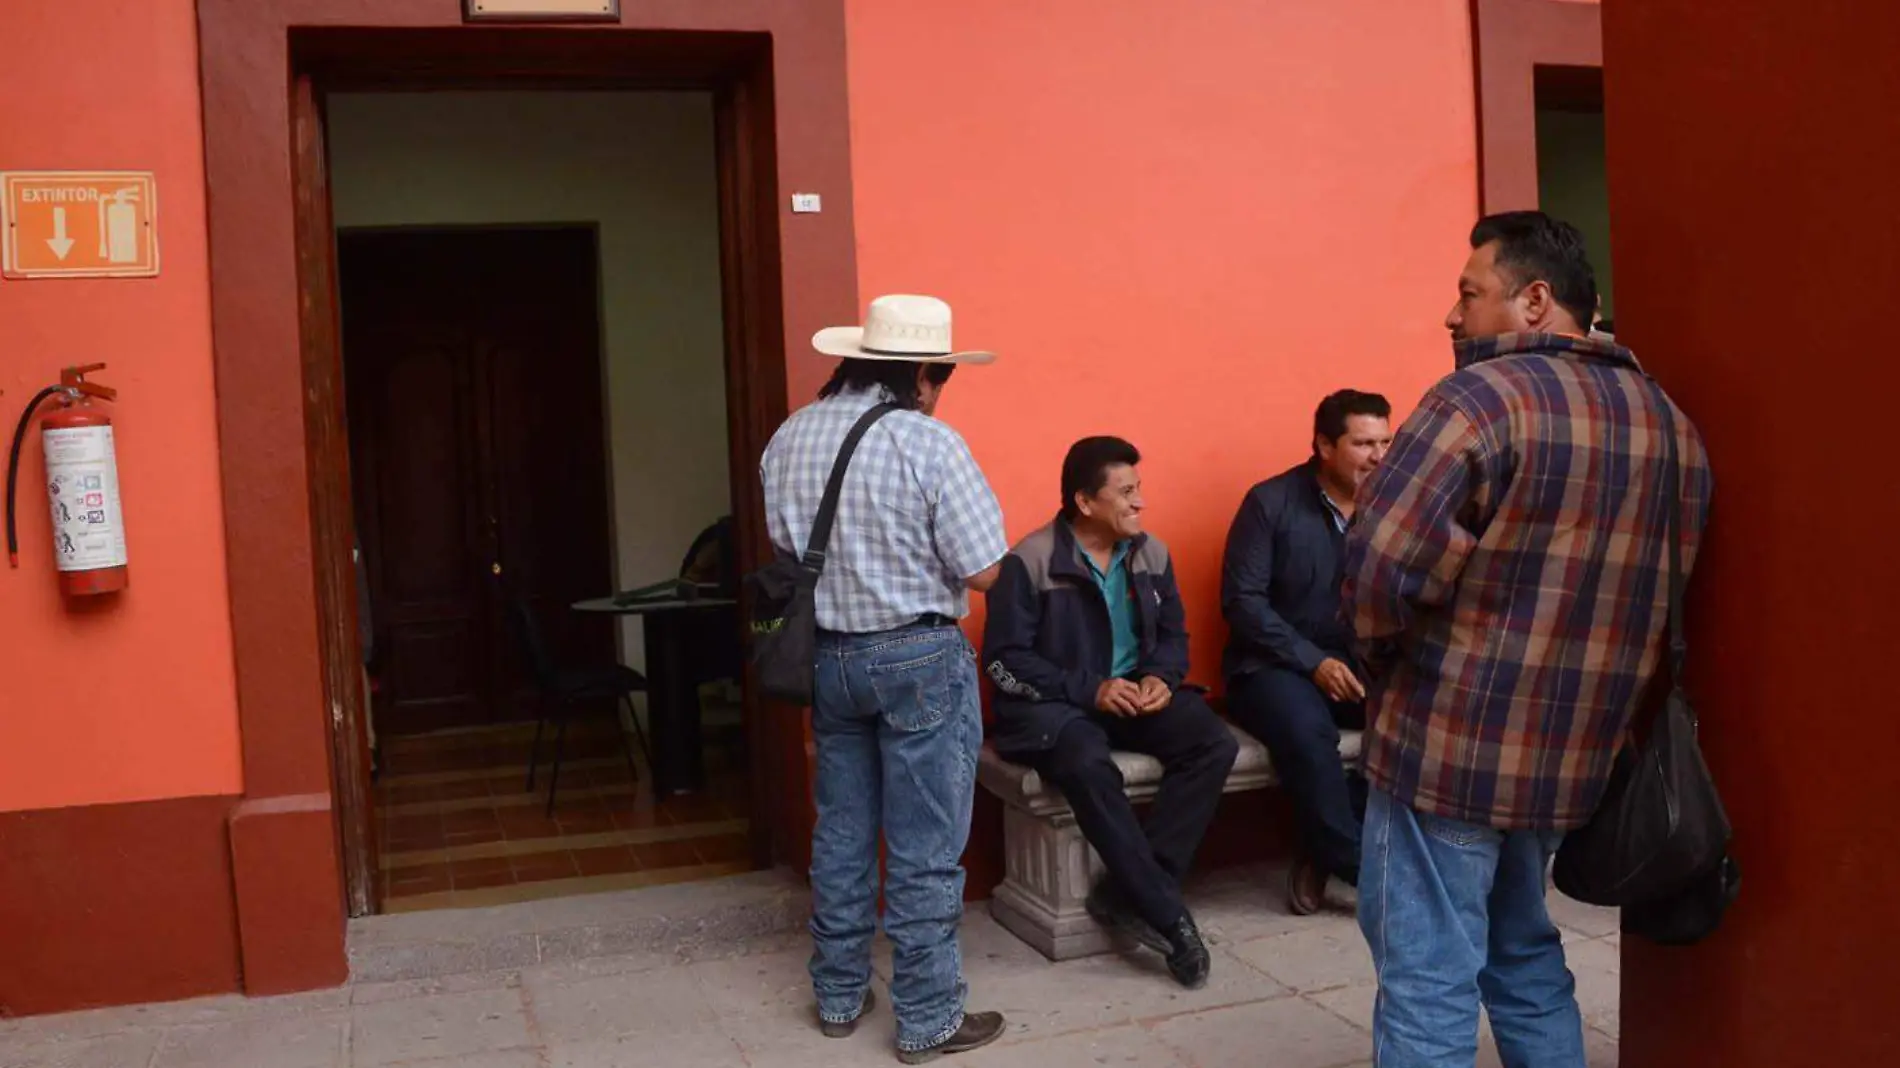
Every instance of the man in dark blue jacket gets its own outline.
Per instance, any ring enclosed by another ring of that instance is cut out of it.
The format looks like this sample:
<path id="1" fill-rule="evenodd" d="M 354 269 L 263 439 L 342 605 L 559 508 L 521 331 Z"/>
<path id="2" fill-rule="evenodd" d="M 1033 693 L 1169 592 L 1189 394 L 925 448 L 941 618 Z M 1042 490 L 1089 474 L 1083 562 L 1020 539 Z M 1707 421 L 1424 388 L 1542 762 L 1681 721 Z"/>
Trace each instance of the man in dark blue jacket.
<path id="1" fill-rule="evenodd" d="M 1237 753 L 1236 739 L 1195 688 L 1187 687 L 1188 642 L 1178 587 L 1165 545 L 1143 532 L 1138 450 L 1122 439 L 1099 437 L 1076 442 L 1063 462 L 1061 516 L 1013 548 L 989 594 L 983 660 L 998 689 L 991 740 L 1005 758 L 1034 767 L 1066 797 L 1086 838 L 1101 856 L 1109 876 L 1089 894 L 1088 910 L 1100 922 L 1126 932 L 1165 956 L 1172 976 L 1190 989 L 1205 984 L 1210 966 L 1208 951 L 1182 899 L 1180 885 L 1216 808 Z M 1111 750 L 1142 752 L 1159 760 L 1165 770 L 1145 826 L 1136 817 Z"/>
<path id="2" fill-rule="evenodd" d="M 1289 907 L 1302 916 L 1321 909 L 1328 877 L 1357 886 L 1361 830 L 1366 798 L 1364 779 L 1347 776 L 1337 755 L 1340 727 L 1364 728 L 1364 690 L 1351 624 L 1341 618 L 1339 594 L 1345 532 L 1353 514 L 1355 490 L 1379 464 L 1391 442 L 1389 403 L 1378 395 L 1343 389 L 1323 399 L 1315 414 L 1312 459 L 1249 490 L 1230 529 L 1224 559 L 1221 603 L 1230 633 L 1224 664 L 1230 717 L 1267 746 L 1275 768 L 1294 805 L 1304 847 L 1289 880 Z"/>

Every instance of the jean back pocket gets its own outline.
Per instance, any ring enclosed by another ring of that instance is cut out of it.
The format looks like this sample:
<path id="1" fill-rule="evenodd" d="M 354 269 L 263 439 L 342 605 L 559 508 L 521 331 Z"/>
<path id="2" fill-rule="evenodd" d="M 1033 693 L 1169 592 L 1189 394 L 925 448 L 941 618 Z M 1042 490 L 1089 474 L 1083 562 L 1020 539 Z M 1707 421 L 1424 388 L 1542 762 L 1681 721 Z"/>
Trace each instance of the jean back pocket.
<path id="1" fill-rule="evenodd" d="M 959 634 L 952 633 L 929 641 L 905 640 L 880 649 L 877 657 L 864 670 L 878 700 L 880 715 L 892 729 L 905 732 L 926 731 L 936 726 L 956 707 L 959 659 L 966 646 Z"/>

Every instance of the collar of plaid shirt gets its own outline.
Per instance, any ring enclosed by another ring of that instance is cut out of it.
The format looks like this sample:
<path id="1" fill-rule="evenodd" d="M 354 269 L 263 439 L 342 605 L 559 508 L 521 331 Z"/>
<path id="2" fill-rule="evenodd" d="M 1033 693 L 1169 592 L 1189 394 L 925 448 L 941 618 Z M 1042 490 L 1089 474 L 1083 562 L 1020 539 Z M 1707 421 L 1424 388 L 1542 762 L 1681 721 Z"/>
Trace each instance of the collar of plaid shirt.
<path id="1" fill-rule="evenodd" d="M 1524 332 L 1494 335 L 1453 341 L 1455 366 L 1460 370 L 1499 357 L 1530 352 L 1549 355 L 1567 353 L 1576 357 L 1625 365 L 1640 372 L 1643 368 L 1633 352 L 1607 336 L 1583 337 L 1559 333 L 1539 332 Z"/>

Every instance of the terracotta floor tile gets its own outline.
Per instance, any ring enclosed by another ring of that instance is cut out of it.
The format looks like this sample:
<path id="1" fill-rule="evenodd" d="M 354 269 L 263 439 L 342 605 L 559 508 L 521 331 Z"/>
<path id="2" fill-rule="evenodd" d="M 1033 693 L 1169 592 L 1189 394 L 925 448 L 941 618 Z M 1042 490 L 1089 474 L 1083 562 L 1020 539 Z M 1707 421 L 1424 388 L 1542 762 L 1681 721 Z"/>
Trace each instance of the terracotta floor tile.
<path id="1" fill-rule="evenodd" d="M 623 789 L 636 783 L 645 781 L 644 775 L 637 781 L 625 765 L 624 758 L 609 765 L 585 769 L 585 778 L 588 783 L 597 788 Z M 612 756 L 621 756 L 615 752 Z"/>
<path id="2" fill-rule="evenodd" d="M 545 796 L 547 781 L 546 775 L 547 769 L 543 768 L 537 776 L 535 786 L 531 791 L 526 784 L 525 774 L 519 775 L 514 774 L 492 777 L 485 780 L 490 796 L 499 799 L 511 799 L 534 795 Z"/>
<path id="3" fill-rule="evenodd" d="M 583 785 L 575 785 L 570 790 L 569 783 L 563 782 L 556 795 L 557 816 L 572 814 L 596 814 L 605 815 L 610 811 L 608 803 L 590 787 Z"/>
<path id="4" fill-rule="evenodd" d="M 615 826 L 610 814 L 603 812 L 568 813 L 557 804 L 556 818 L 561 834 L 593 834 L 614 830 Z"/>
<path id="5" fill-rule="evenodd" d="M 751 856 L 750 837 L 746 834 L 728 834 L 694 840 L 694 848 L 703 862 L 710 863 L 729 863 L 749 860 Z"/>
<path id="6" fill-rule="evenodd" d="M 717 798 L 703 795 L 686 795 L 668 798 L 658 806 L 670 823 L 677 825 L 717 821 L 731 817 Z"/>
<path id="7" fill-rule="evenodd" d="M 525 846 L 533 851 L 418 864 L 375 873 L 384 899 L 433 900 L 472 903 L 497 895 L 514 900 L 520 886 L 546 883 L 553 894 L 592 881 L 639 877 L 644 868 L 661 873 L 748 861 L 750 845 L 743 833 L 704 834 L 686 841 L 603 845 L 601 837 L 629 831 L 638 836 L 676 825 L 728 821 L 744 810 L 745 768 L 732 766 L 718 745 L 707 749 L 708 789 L 656 807 L 646 766 L 630 772 L 618 724 L 604 714 L 575 719 L 569 725 L 558 797 L 552 820 L 542 813 L 552 772 L 553 734 L 544 737 L 534 789 L 525 784 L 535 726 L 531 723 L 386 739 L 382 751 L 382 774 L 376 786 L 378 846 L 387 854 L 425 855 L 443 849 L 492 853 Z M 391 812 L 390 805 L 444 804 L 443 812 Z M 449 782 L 405 782 L 404 774 L 449 778 Z M 585 849 L 567 847 L 581 836 L 593 837 Z"/>
<path id="8" fill-rule="evenodd" d="M 432 784 L 392 784 L 379 787 L 378 801 L 384 805 L 424 802 L 440 800 L 439 786 Z"/>
<path id="9" fill-rule="evenodd" d="M 389 896 L 410 896 L 447 891 L 452 888 L 452 880 L 445 865 L 439 869 L 417 869 L 421 874 L 412 875 L 406 872 L 379 873 L 384 879 L 385 893 Z"/>
<path id="10" fill-rule="evenodd" d="M 440 799 L 453 800 L 489 796 L 489 785 L 483 780 L 465 780 L 465 781 L 442 783 L 436 787 Z"/>
<path id="11" fill-rule="evenodd" d="M 507 855 L 489 857 L 482 857 L 451 861 L 448 865 L 452 873 L 459 876 L 464 873 L 478 873 L 495 870 L 512 870 L 512 861 Z"/>
<path id="12" fill-rule="evenodd" d="M 444 831 L 442 843 L 446 846 L 465 845 L 478 842 L 498 842 L 506 840 L 504 829 L 498 821 L 487 824 L 476 824 L 454 830 Z"/>
<path id="13" fill-rule="evenodd" d="M 448 867 L 455 890 L 509 885 L 514 882 L 513 866 L 511 860 L 505 857 L 452 862 Z"/>
<path id="14" fill-rule="evenodd" d="M 446 813 L 441 817 L 442 826 L 445 831 L 452 831 L 499 826 L 499 813 L 494 807 L 484 807 L 477 809 L 473 809 Z"/>
<path id="15" fill-rule="evenodd" d="M 450 865 L 444 861 L 389 869 L 384 873 L 393 884 L 405 881 L 416 881 L 433 878 L 448 879 L 450 872 Z"/>
<path id="16" fill-rule="evenodd" d="M 572 855 L 564 849 L 552 852 L 512 857 L 514 874 L 516 882 L 546 881 L 556 879 L 571 878 L 581 874 Z"/>
<path id="17" fill-rule="evenodd" d="M 390 839 L 424 837 L 441 833 L 442 827 L 442 818 L 437 814 L 416 816 L 402 816 L 392 817 L 385 821 L 385 832 Z"/>
<path id="18" fill-rule="evenodd" d="M 628 830 L 647 829 L 669 825 L 664 815 L 649 805 L 642 805 L 637 807 L 626 806 L 613 809 L 610 814 L 611 823 L 615 829 Z"/>
<path id="19" fill-rule="evenodd" d="M 505 839 L 512 841 L 559 837 L 562 832 L 559 822 L 546 818 L 540 806 L 534 806 L 523 811 L 504 814 L 500 819 L 500 829 Z"/>
<path id="20" fill-rule="evenodd" d="M 453 880 L 455 890 L 479 889 L 513 885 L 517 882 L 511 869 L 469 875 L 455 874 Z"/>
<path id="21" fill-rule="evenodd" d="M 631 847 L 643 870 L 650 869 L 693 866 L 700 863 L 691 839 L 635 845 Z"/>
<path id="22" fill-rule="evenodd" d="M 638 870 L 639 863 L 632 849 L 626 846 L 613 846 L 599 848 L 576 850 L 571 854 L 582 876 L 618 874 Z"/>

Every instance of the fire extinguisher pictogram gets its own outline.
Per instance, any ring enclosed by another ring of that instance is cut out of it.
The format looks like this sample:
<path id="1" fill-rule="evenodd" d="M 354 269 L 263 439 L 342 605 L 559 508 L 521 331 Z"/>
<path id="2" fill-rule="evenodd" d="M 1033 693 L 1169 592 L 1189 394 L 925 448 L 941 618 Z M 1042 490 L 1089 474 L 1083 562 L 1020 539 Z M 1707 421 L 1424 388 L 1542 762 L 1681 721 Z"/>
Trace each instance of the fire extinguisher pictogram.
<path id="1" fill-rule="evenodd" d="M 12 439 L 7 472 L 6 532 L 10 566 L 19 567 L 16 521 L 17 476 L 22 445 L 36 410 L 49 399 L 56 405 L 41 421 L 55 560 L 62 592 L 70 596 L 112 593 L 126 588 L 129 578 L 111 418 L 94 400 L 111 401 L 117 397 L 114 389 L 84 380 L 86 375 L 104 369 L 104 363 L 62 369 L 60 384 L 39 391 L 23 412 Z"/>

